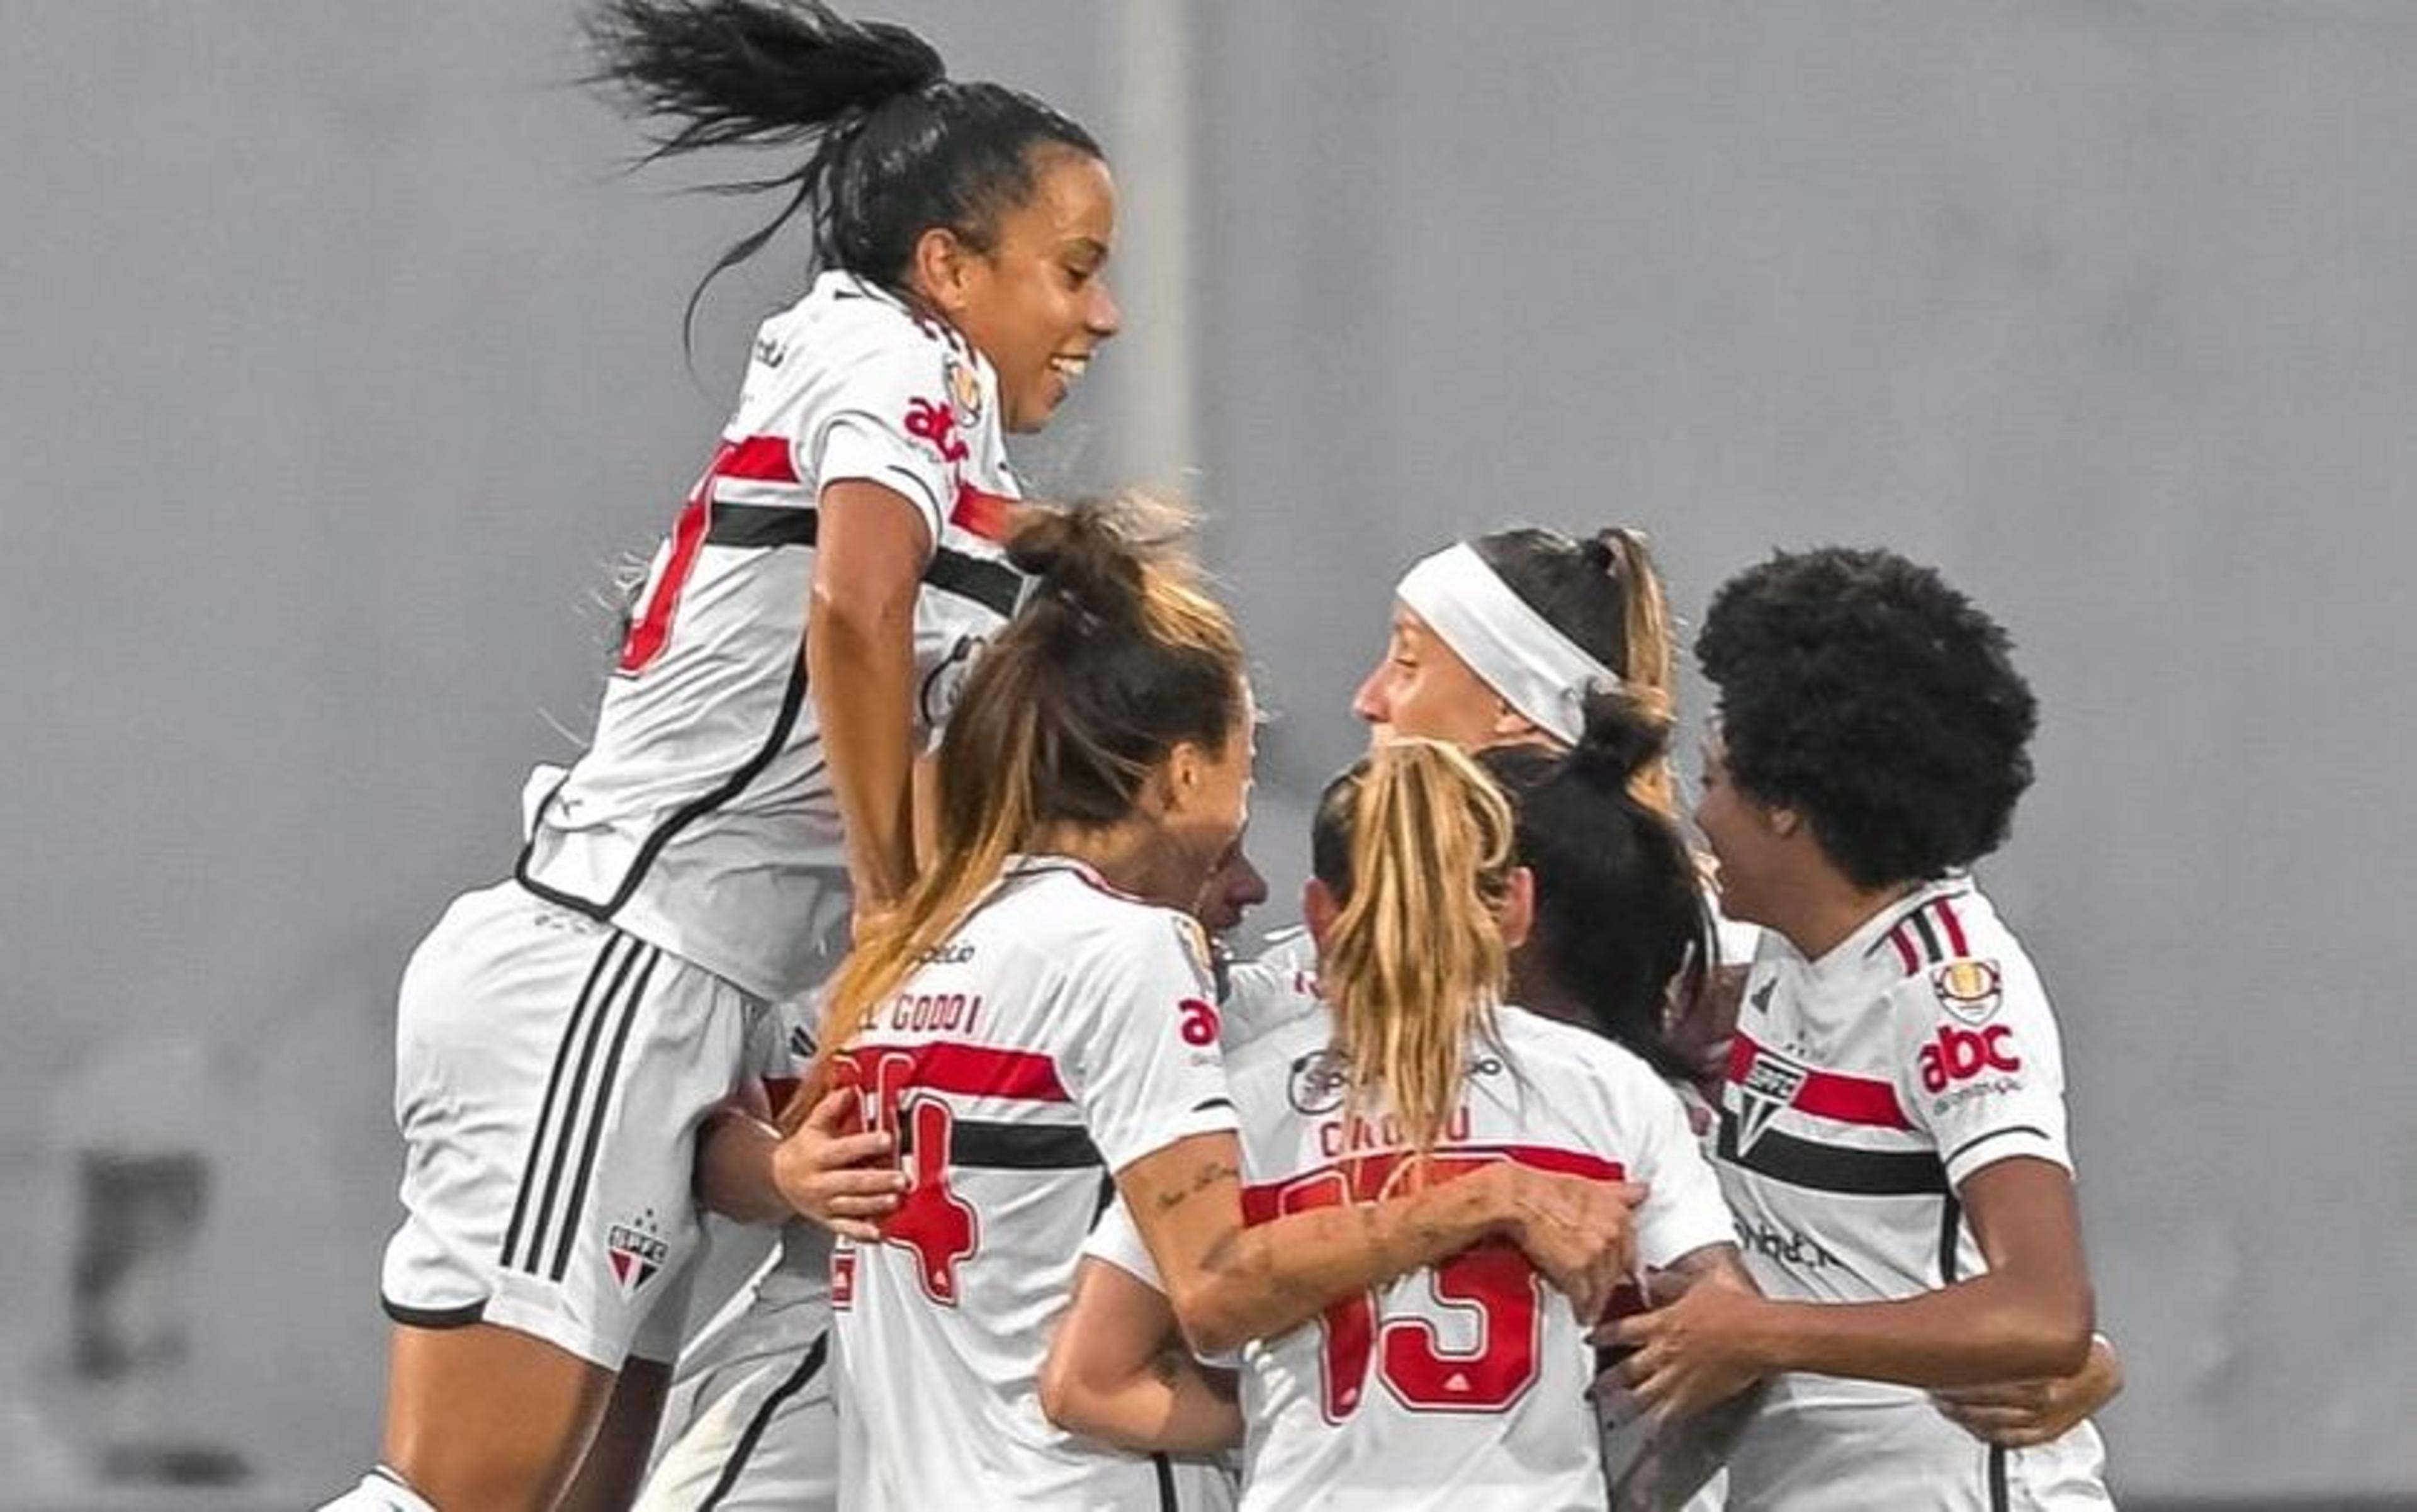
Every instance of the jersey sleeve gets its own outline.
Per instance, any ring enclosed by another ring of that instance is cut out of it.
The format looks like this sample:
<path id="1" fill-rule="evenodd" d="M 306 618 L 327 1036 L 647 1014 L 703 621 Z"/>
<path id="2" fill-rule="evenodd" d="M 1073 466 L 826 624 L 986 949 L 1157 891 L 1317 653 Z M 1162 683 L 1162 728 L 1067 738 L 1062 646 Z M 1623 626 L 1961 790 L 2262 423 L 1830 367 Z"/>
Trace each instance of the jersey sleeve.
<path id="1" fill-rule="evenodd" d="M 1127 1207 L 1120 1198 L 1112 1200 L 1100 1216 L 1083 1248 L 1084 1256 L 1114 1265 L 1155 1291 L 1164 1292 L 1163 1283 Z"/>
<path id="2" fill-rule="evenodd" d="M 1736 1229 L 1716 1176 L 1690 1125 L 1679 1094 L 1647 1071 L 1629 1078 L 1632 1107 L 1626 1123 L 1634 1132 L 1635 1157 L 1627 1164 L 1632 1178 L 1649 1184 L 1651 1190 L 1637 1214 L 1637 1247 L 1640 1260 L 1649 1266 L 1662 1267 L 1709 1245 L 1735 1242 Z"/>
<path id="3" fill-rule="evenodd" d="M 1219 1016 L 1206 968 L 1206 948 L 1191 920 L 1154 909 L 1135 915 L 1131 926 L 1106 932 L 1090 958 L 1073 967 L 1082 995 L 1072 1092 L 1091 1138 L 1112 1173 L 1179 1139 L 1200 1133 L 1236 1130 L 1237 1121 L 1218 1045 Z"/>
<path id="4" fill-rule="evenodd" d="M 2029 964 L 2017 956 L 1954 958 L 1908 975 L 1890 994 L 1898 1092 L 1912 1123 L 1932 1136 L 1953 1187 L 1991 1163 L 2019 1155 L 2037 1156 L 2070 1169 L 2060 1035 L 2044 992 Z"/>
<path id="5" fill-rule="evenodd" d="M 917 510 L 935 547 L 957 494 L 957 463 L 966 455 L 968 443 L 960 434 L 951 396 L 965 380 L 963 360 L 940 342 L 905 328 L 893 340 L 859 357 L 812 435 L 802 438 L 803 461 L 818 490 L 841 481 L 869 481 L 900 494 Z"/>

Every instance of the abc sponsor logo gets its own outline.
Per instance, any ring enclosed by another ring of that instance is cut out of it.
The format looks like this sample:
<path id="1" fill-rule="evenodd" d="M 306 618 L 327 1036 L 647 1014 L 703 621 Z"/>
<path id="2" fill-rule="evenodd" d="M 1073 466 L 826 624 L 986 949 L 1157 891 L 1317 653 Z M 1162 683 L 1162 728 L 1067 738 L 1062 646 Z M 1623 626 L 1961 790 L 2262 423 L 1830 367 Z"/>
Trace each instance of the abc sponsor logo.
<path id="1" fill-rule="evenodd" d="M 1923 1090 L 1934 1094 L 1987 1071 L 2014 1072 L 2022 1069 L 2022 1059 L 2013 1046 L 2013 1029 L 2002 1024 L 1969 1031 L 1943 1023 L 1938 1026 L 1935 1037 L 1920 1051 L 1919 1067 Z"/>

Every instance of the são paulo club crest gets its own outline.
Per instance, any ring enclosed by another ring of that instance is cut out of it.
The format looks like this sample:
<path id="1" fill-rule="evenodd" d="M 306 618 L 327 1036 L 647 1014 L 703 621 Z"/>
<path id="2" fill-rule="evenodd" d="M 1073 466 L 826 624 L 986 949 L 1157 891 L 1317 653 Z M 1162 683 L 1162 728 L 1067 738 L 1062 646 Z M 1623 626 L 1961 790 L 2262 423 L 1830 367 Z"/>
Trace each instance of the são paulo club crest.
<path id="1" fill-rule="evenodd" d="M 661 1269 L 668 1258 L 668 1245 L 661 1239 L 655 1212 L 650 1208 L 628 1222 L 613 1224 L 608 1230 L 606 1256 L 624 1298 L 632 1296 Z"/>
<path id="2" fill-rule="evenodd" d="M 1810 1076 L 1806 1067 L 1764 1046 L 1756 1046 L 1755 1057 L 1737 1084 L 1740 1095 L 1737 1147 L 1740 1154 L 1752 1148 L 1779 1111 L 1790 1106 Z"/>

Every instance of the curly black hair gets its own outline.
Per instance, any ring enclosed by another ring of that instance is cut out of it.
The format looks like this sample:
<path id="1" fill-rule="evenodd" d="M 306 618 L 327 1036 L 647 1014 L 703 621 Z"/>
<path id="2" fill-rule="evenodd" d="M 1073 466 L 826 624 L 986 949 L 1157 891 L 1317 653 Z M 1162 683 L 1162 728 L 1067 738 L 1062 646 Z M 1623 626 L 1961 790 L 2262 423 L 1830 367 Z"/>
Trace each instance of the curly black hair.
<path id="1" fill-rule="evenodd" d="M 1696 660 L 1717 692 L 1727 777 L 1744 795 L 1804 814 L 1828 858 L 1853 882 L 1867 889 L 1928 878 L 1987 855 L 2005 840 L 2017 800 L 2034 779 L 2027 746 L 2038 725 L 2036 697 L 2012 663 L 2007 633 L 1933 571 L 1887 551 L 1828 548 L 1775 557 L 1731 578 L 1716 591 L 1696 640 Z"/>

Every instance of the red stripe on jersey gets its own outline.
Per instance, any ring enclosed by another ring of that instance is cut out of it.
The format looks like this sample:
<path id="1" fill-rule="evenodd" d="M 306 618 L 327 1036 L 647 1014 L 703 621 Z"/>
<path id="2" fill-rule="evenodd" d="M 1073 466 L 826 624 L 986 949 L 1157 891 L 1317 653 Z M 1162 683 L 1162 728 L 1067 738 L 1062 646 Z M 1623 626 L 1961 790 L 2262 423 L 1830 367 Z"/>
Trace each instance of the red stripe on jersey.
<path id="1" fill-rule="evenodd" d="M 709 517 L 702 485 L 682 508 L 675 525 L 669 552 L 646 599 L 646 608 L 631 624 L 617 662 L 618 670 L 628 675 L 642 671 L 661 649 L 667 640 L 681 592 L 707 530 Z"/>
<path id="2" fill-rule="evenodd" d="M 953 1042 L 934 1042 L 917 1046 L 859 1045 L 851 1052 L 859 1059 L 890 1061 L 903 1057 L 913 1062 L 910 1073 L 895 1084 L 900 1088 L 928 1089 L 963 1095 L 1062 1103 L 1072 1102 L 1051 1058 L 1037 1053 Z"/>
<path id="3" fill-rule="evenodd" d="M 795 469 L 790 444 L 785 436 L 759 435 L 723 443 L 709 470 L 712 476 L 793 484 L 800 481 Z"/>
<path id="4" fill-rule="evenodd" d="M 1913 1127 L 1898 1104 L 1894 1087 L 1887 1081 L 1804 1066 L 1805 1077 L 1787 1105 L 1800 1111 L 1843 1123 L 1908 1131 Z M 1761 1047 L 1741 1031 L 1732 1035 L 1726 1078 L 1732 1084 L 1743 1083 Z"/>
<path id="5" fill-rule="evenodd" d="M 1373 1202 L 1401 1193 L 1393 1189 L 1397 1171 L 1417 1157 L 1405 1150 L 1384 1150 L 1345 1158 L 1289 1176 L 1283 1181 L 1247 1184 L 1242 1193 L 1245 1224 L 1265 1223 L 1279 1215 L 1281 1194 L 1305 1181 L 1331 1172 L 1342 1174 L 1349 1184 L 1354 1202 Z M 1587 1153 L 1551 1147 L 1527 1145 L 1454 1145 L 1436 1148 L 1428 1158 L 1440 1167 L 1439 1179 L 1449 1181 L 1493 1161 L 1506 1160 L 1543 1171 L 1607 1181 L 1625 1180 L 1625 1165 Z"/>
<path id="6" fill-rule="evenodd" d="M 1904 971 L 1909 975 L 1919 969 L 1921 962 L 1919 952 L 1908 937 L 1904 925 L 1900 924 L 1886 936 L 1898 952 Z"/>
<path id="7" fill-rule="evenodd" d="M 960 481 L 956 501 L 950 517 L 950 523 L 980 538 L 996 542 L 1004 542 L 1007 538 L 1016 500 L 1007 496 L 986 493 Z"/>
<path id="8" fill-rule="evenodd" d="M 1936 913 L 1944 926 L 1953 954 L 1958 958 L 1969 955 L 1969 947 L 1958 919 L 1948 899 L 1942 896 L 1935 905 Z"/>

